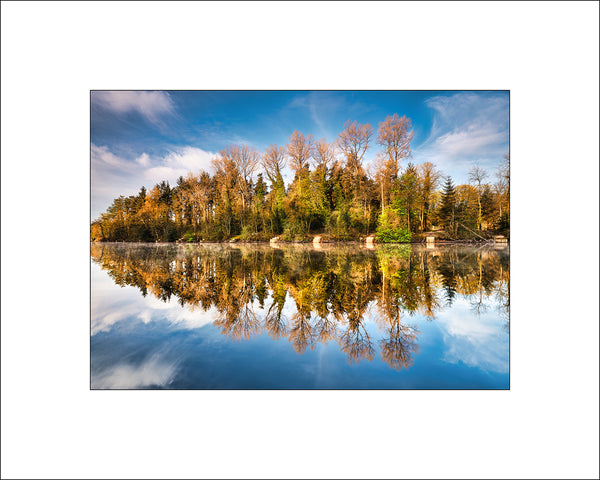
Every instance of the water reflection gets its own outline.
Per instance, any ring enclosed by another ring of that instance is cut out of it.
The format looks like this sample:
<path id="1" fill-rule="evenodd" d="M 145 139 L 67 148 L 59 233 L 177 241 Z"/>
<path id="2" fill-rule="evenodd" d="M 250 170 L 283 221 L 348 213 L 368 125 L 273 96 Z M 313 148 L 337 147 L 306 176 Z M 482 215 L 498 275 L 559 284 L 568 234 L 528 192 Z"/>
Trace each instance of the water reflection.
<path id="1" fill-rule="evenodd" d="M 508 330 L 509 288 L 509 251 L 482 247 L 449 247 L 379 246 L 373 249 L 358 247 L 301 246 L 274 248 L 269 246 L 173 245 L 132 245 L 94 244 L 91 248 L 92 259 L 107 273 L 116 285 L 136 287 L 143 297 L 155 298 L 154 304 L 177 301 L 184 311 L 201 313 L 199 326 L 210 322 L 226 337 L 235 340 L 248 340 L 265 333 L 275 340 L 286 340 L 298 355 L 333 342 L 345 356 L 349 364 L 369 362 L 378 357 L 390 368 L 397 371 L 410 369 L 420 351 L 419 342 L 420 331 L 414 319 L 437 320 L 445 326 L 444 341 L 449 344 L 445 356 L 448 362 L 476 365 L 507 365 L 505 343 L 496 353 L 485 343 L 490 334 L 494 339 L 498 331 L 477 319 L 494 311 L 494 318 L 502 317 Z M 96 385 L 137 385 L 143 387 L 153 383 L 169 384 L 176 370 L 156 356 L 151 356 L 135 368 L 121 363 L 108 374 L 97 375 Z M 114 323 L 127 316 L 127 307 L 107 312 L 100 323 L 93 312 L 92 334 L 109 330 Z M 481 348 L 487 352 L 483 360 L 478 360 L 478 352 Z M 146 323 L 150 320 L 142 311 L 137 317 Z M 465 310 L 459 317 L 449 314 Z M 377 329 L 368 327 L 373 319 Z"/>

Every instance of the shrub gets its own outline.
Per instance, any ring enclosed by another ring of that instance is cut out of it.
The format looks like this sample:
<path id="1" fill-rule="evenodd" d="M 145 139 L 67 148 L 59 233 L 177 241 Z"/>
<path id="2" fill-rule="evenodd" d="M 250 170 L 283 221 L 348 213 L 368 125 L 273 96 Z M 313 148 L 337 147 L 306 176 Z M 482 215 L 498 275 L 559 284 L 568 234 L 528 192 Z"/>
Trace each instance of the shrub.
<path id="1" fill-rule="evenodd" d="M 239 236 L 235 237 L 239 240 L 242 241 L 246 241 L 250 239 L 252 235 L 252 227 L 248 225 L 247 225 L 243 227 L 242 231 Z"/>
<path id="2" fill-rule="evenodd" d="M 390 207 L 386 207 L 380 216 L 378 226 L 376 232 L 377 239 L 381 242 L 385 243 L 394 242 L 410 242 L 412 238 L 412 234 L 406 227 L 401 224 L 401 219 L 396 210 Z"/>
<path id="3" fill-rule="evenodd" d="M 397 228 L 387 227 L 389 228 L 384 228 L 378 227 L 376 234 L 377 238 L 381 242 L 385 243 L 394 242 L 410 242 L 412 238 L 412 233 L 406 229 L 401 227 Z"/>

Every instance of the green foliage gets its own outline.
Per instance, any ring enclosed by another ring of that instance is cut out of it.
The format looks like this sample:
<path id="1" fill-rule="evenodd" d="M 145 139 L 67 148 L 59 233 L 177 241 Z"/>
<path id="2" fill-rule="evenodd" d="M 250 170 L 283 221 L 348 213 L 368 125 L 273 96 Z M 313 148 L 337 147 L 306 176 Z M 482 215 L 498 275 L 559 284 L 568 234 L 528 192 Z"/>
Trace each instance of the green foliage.
<path id="1" fill-rule="evenodd" d="M 508 212 L 503 212 L 503 213 L 500 217 L 498 224 L 498 230 L 499 232 L 504 234 L 509 237 L 510 225 L 509 216 Z"/>
<path id="2" fill-rule="evenodd" d="M 302 224 L 298 222 L 288 222 L 281 237 L 282 240 L 287 241 L 306 241 L 311 238 L 304 230 Z"/>
<path id="3" fill-rule="evenodd" d="M 340 211 L 336 211 L 336 215 L 335 226 L 336 224 L 335 233 L 339 238 L 346 238 L 349 233 L 350 221 L 350 217 L 349 212 L 347 208 L 344 208 Z"/>
<path id="4" fill-rule="evenodd" d="M 239 240 L 242 241 L 247 241 L 251 239 L 253 232 L 252 233 L 252 228 L 248 225 L 243 227 L 242 231 L 239 236 L 235 237 Z"/>
<path id="5" fill-rule="evenodd" d="M 396 242 L 410 242 L 412 238 L 412 234 L 408 228 L 402 225 L 401 214 L 397 211 L 399 210 L 389 206 L 387 206 L 379 217 L 379 222 L 376 233 L 377 239 L 381 242 L 385 243 Z"/>
<path id="6" fill-rule="evenodd" d="M 404 228 L 384 228 L 378 227 L 377 232 L 377 239 L 381 242 L 385 243 L 398 242 L 407 243 L 411 241 L 413 233 Z"/>

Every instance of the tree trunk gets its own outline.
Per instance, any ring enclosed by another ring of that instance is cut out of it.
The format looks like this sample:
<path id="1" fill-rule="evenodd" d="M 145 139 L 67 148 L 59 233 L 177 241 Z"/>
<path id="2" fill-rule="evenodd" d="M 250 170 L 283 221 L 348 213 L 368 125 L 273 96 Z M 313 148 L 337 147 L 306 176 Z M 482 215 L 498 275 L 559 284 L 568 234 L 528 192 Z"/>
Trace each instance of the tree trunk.
<path id="1" fill-rule="evenodd" d="M 481 208 L 481 197 L 479 194 L 478 199 L 478 230 L 481 231 L 481 213 L 482 209 Z"/>

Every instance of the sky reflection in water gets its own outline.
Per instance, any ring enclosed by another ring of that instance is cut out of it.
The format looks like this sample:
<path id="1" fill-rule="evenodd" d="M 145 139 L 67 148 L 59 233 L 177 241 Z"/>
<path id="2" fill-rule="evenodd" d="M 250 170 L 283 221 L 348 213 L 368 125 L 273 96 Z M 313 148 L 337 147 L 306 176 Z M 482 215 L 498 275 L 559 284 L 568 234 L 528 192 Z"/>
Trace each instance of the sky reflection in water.
<path id="1" fill-rule="evenodd" d="M 416 246 L 379 246 L 372 250 L 359 246 L 334 247 L 292 246 L 276 248 L 268 246 L 178 245 L 133 245 L 93 244 L 92 249 L 91 383 L 93 389 L 154 388 L 193 389 L 381 388 L 404 389 L 505 389 L 509 387 L 509 250 L 489 247 L 443 247 L 432 249 Z"/>

